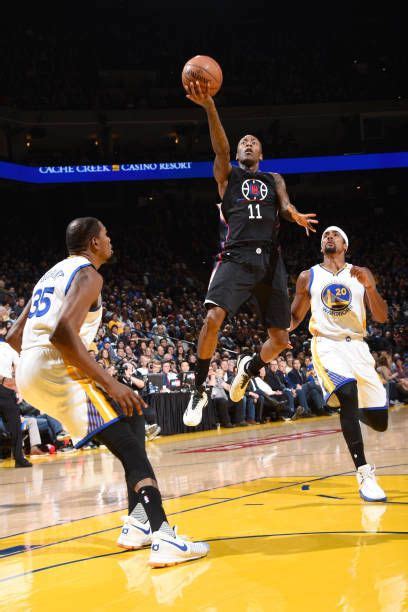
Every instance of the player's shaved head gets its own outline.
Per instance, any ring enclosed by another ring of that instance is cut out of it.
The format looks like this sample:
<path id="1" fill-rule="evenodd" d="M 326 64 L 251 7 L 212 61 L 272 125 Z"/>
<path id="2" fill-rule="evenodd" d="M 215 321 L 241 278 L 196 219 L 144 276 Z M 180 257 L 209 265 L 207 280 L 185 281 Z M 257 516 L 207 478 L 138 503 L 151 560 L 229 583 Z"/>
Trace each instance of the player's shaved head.
<path id="1" fill-rule="evenodd" d="M 70 254 L 78 253 L 88 249 L 90 241 L 94 238 L 99 236 L 102 228 L 101 222 L 97 219 L 93 217 L 83 217 L 75 219 L 69 223 L 66 232 L 66 243 L 67 249 Z"/>
<path id="2" fill-rule="evenodd" d="M 258 137 L 254 135 L 248 134 L 246 134 L 246 135 L 242 137 L 238 143 L 237 148 L 244 142 L 249 142 L 249 143 L 254 140 L 257 141 L 261 151 L 262 153 L 262 144 Z"/>

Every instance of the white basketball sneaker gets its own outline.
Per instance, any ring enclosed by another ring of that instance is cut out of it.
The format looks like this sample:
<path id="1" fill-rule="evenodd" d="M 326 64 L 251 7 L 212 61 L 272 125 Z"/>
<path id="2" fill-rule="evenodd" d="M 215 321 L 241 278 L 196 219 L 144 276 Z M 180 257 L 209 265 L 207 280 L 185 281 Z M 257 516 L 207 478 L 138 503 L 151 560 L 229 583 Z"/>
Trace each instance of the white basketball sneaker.
<path id="1" fill-rule="evenodd" d="M 203 410 L 208 403 L 208 396 L 203 386 L 199 387 L 201 388 L 195 389 L 191 395 L 188 405 L 183 415 L 183 421 L 184 425 L 191 427 L 197 426 L 201 423 Z"/>
<path id="2" fill-rule="evenodd" d="M 152 541 L 150 557 L 148 563 L 152 567 L 162 567 L 174 565 L 206 556 L 209 551 L 209 545 L 204 542 L 193 542 L 189 541 L 184 537 L 178 536 L 176 528 L 174 528 L 174 536 L 164 531 L 157 531 L 152 534 Z"/>
<path id="3" fill-rule="evenodd" d="M 383 502 L 387 499 L 385 493 L 376 481 L 375 472 L 375 466 L 368 464 L 359 467 L 356 473 L 357 480 L 359 485 L 359 490 L 360 496 L 363 500 L 373 502 Z"/>
<path id="4" fill-rule="evenodd" d="M 245 367 L 252 358 L 251 356 L 243 355 L 245 356 L 239 355 L 237 362 L 237 374 L 232 382 L 230 389 L 230 399 L 234 402 L 238 402 L 244 397 L 247 386 L 252 376 L 245 371 Z"/>
<path id="5" fill-rule="evenodd" d="M 124 523 L 121 533 L 117 541 L 118 546 L 126 549 L 133 550 L 138 549 L 151 544 L 152 540 L 152 534 L 149 522 L 145 523 L 142 523 L 130 515 L 121 517 Z"/>

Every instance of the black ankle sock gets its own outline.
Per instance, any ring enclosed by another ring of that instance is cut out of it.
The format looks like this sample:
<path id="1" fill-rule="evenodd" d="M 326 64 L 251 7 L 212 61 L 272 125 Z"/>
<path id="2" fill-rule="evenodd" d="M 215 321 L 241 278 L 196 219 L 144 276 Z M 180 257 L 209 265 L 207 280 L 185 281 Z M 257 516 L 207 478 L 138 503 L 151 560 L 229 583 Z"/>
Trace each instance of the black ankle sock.
<path id="1" fill-rule="evenodd" d="M 197 389 L 203 385 L 208 375 L 208 372 L 211 359 L 202 359 L 198 357 L 197 360 L 197 366 L 195 378 L 195 384 Z"/>
<path id="2" fill-rule="evenodd" d="M 164 510 L 162 506 L 162 500 L 160 492 L 156 487 L 150 486 L 146 486 L 139 489 L 140 501 L 147 515 L 152 531 L 158 531 L 163 522 L 167 522 L 167 518 Z"/>
<path id="3" fill-rule="evenodd" d="M 262 367 L 267 367 L 268 363 L 264 362 L 261 357 L 260 354 L 256 354 L 247 364 L 245 369 L 247 373 L 251 375 L 252 376 L 256 376 L 260 373 L 259 372 Z"/>

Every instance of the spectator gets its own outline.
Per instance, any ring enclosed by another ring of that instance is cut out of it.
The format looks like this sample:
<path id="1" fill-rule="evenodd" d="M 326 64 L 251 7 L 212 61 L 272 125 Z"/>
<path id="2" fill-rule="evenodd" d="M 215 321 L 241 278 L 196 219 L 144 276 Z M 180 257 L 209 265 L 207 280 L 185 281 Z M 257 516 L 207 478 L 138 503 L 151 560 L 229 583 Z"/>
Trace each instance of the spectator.
<path id="1" fill-rule="evenodd" d="M 6 322 L 0 322 L 0 416 L 4 421 L 11 438 L 12 457 L 14 458 L 16 468 L 32 467 L 32 464 L 24 458 L 22 440 L 22 431 L 20 417 L 20 411 L 17 403 L 15 377 L 14 372 L 18 362 L 18 354 L 5 342 L 4 338 L 7 332 L 7 327 Z"/>
<path id="2" fill-rule="evenodd" d="M 187 390 L 191 390 L 194 386 L 195 376 L 194 372 L 190 372 L 190 366 L 189 361 L 185 360 L 180 363 L 180 371 L 181 383 L 182 389 Z M 210 372 L 211 374 L 211 369 Z"/>
<path id="3" fill-rule="evenodd" d="M 271 361 L 265 377 L 265 381 L 277 395 L 287 400 L 288 408 L 288 412 L 287 416 L 293 420 L 302 415 L 304 411 L 303 407 L 299 405 L 295 409 L 295 401 L 296 393 L 288 386 L 286 376 L 282 377 L 280 374 L 278 367 L 278 361 L 275 359 Z"/>
<path id="4" fill-rule="evenodd" d="M 13 307 L 12 314 L 13 312 L 13 318 L 18 318 L 24 309 L 24 308 L 26 304 L 25 298 L 22 296 L 20 296 Z"/>
<path id="5" fill-rule="evenodd" d="M 289 379 L 289 374 L 287 374 L 287 365 L 285 359 L 278 361 L 278 375 L 282 383 L 285 387 L 290 390 L 295 400 L 297 405 L 299 405 L 303 408 L 302 417 L 308 417 L 312 416 L 312 414 L 309 406 L 307 400 L 306 392 L 302 384 L 294 384 L 293 380 Z"/>
<path id="6" fill-rule="evenodd" d="M 148 357 L 144 355 L 141 355 L 139 359 L 139 366 L 137 369 L 137 373 L 141 375 L 143 377 L 147 376 L 149 370 L 148 369 L 148 365 L 150 361 Z"/>
<path id="7" fill-rule="evenodd" d="M 293 368 L 287 375 L 292 387 L 297 391 L 301 390 L 305 392 L 307 408 L 309 411 L 312 405 L 316 415 L 322 415 L 324 410 L 324 404 L 321 390 L 314 381 L 308 381 L 305 373 L 301 368 L 301 363 L 299 359 L 293 359 Z"/>
<path id="8" fill-rule="evenodd" d="M 216 372 L 210 371 L 208 383 L 212 389 L 211 396 L 214 401 L 221 427 L 229 428 L 235 426 L 246 426 L 247 424 L 244 418 L 244 408 L 242 402 L 236 403 L 232 402 L 229 397 L 229 390 L 233 377 L 228 371 L 228 360 L 224 360 Z"/>
<path id="9" fill-rule="evenodd" d="M 171 389 L 172 387 L 172 381 L 174 381 L 178 379 L 178 375 L 175 373 L 171 371 L 171 364 L 168 360 L 162 364 L 163 381 L 162 390 L 163 391 L 167 391 Z"/>
<path id="10" fill-rule="evenodd" d="M 389 361 L 386 355 L 381 355 L 378 360 L 377 371 L 386 389 L 389 403 L 392 405 L 400 401 L 400 395 L 398 391 L 396 380 L 398 377 L 398 372 L 392 373 L 391 369 L 389 366 Z"/>
<path id="11" fill-rule="evenodd" d="M 260 369 L 259 376 L 252 378 L 249 384 L 250 391 L 257 395 L 260 406 L 259 413 L 260 411 L 259 419 L 262 424 L 270 420 L 276 421 L 288 418 L 287 415 L 289 411 L 287 402 L 282 393 L 275 392 L 265 380 L 266 373 L 265 368 Z"/>
<path id="12" fill-rule="evenodd" d="M 108 368 L 111 364 L 110 354 L 108 350 L 109 349 L 103 348 L 100 355 L 100 360 L 103 365 L 103 367 Z"/>

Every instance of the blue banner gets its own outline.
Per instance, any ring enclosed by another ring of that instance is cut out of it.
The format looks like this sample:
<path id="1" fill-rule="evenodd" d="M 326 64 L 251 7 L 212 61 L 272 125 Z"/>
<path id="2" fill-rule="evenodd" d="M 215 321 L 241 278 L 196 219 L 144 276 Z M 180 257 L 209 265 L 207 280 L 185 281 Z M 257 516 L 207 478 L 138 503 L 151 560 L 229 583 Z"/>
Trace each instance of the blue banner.
<path id="1" fill-rule="evenodd" d="M 4 162 L 0 162 L 0 179 L 42 184 L 111 181 L 158 180 L 204 178 L 213 177 L 212 162 L 200 162 L 186 161 L 184 162 L 133 163 L 118 164 L 46 166 L 35 167 Z M 260 170 L 268 172 L 278 172 L 285 175 L 291 174 L 315 173 L 363 170 L 371 170 L 408 167 L 408 152 L 399 152 L 395 153 L 363 154 L 318 157 L 284 158 L 262 160 Z"/>

